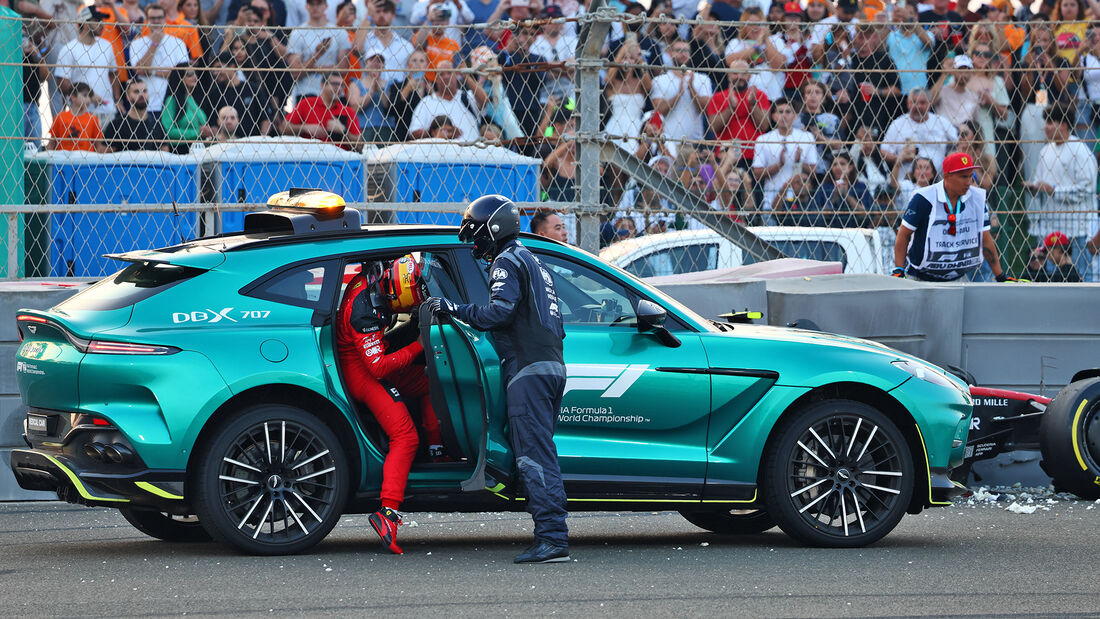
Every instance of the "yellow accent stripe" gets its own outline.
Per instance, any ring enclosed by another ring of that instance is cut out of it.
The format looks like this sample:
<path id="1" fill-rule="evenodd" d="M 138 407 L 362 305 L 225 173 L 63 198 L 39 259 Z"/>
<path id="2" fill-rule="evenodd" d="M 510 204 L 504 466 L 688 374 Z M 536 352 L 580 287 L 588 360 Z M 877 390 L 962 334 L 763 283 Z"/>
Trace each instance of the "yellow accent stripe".
<path id="1" fill-rule="evenodd" d="M 486 487 L 486 489 L 495 494 L 498 493 L 506 487 L 503 483 L 498 483 L 492 487 Z"/>
<path id="2" fill-rule="evenodd" d="M 576 502 L 620 502 L 643 503 L 699 503 L 699 500 L 683 499 L 684 500 L 674 499 L 636 499 L 614 498 L 574 498 L 576 499 L 567 498 L 567 501 Z"/>
<path id="3" fill-rule="evenodd" d="M 181 500 L 185 498 L 182 496 L 176 495 L 162 489 L 150 483 L 142 481 L 139 481 L 134 483 L 137 487 L 157 496 L 168 499 Z"/>
<path id="4" fill-rule="evenodd" d="M 938 505 L 942 506 L 947 505 L 951 505 L 953 501 L 933 501 L 930 468 L 930 464 L 928 459 L 927 448 L 921 432 L 918 425 L 914 424 L 913 426 L 916 430 L 921 443 L 922 453 L 926 467 L 927 482 L 929 502 L 932 505 Z"/>
<path id="5" fill-rule="evenodd" d="M 90 493 L 76 474 L 54 457 L 40 452 L 36 452 L 40 455 L 46 458 L 63 471 L 69 478 L 80 495 L 86 499 L 96 501 L 125 502 L 130 502 L 129 499 L 110 498 L 94 496 Z"/>
<path id="6" fill-rule="evenodd" d="M 1080 451 L 1078 440 L 1078 423 L 1085 408 L 1088 403 L 1088 399 L 1084 399 L 1080 404 L 1074 416 L 1072 424 L 1072 433 L 1071 435 L 1073 447 L 1076 458 L 1083 470 L 1087 471 L 1088 469 Z"/>

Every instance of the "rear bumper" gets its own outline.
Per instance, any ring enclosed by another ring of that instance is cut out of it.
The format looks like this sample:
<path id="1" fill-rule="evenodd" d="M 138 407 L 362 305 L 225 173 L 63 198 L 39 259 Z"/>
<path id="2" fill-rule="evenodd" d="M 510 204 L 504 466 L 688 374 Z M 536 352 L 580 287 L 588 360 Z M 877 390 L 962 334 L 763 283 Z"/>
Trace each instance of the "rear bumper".
<path id="1" fill-rule="evenodd" d="M 10 465 L 18 483 L 23 489 L 56 492 L 61 500 L 89 506 L 121 507 L 133 504 L 150 507 L 173 514 L 190 514 L 184 491 L 184 471 L 142 469 L 123 472 L 105 472 L 83 468 L 66 454 L 27 449 L 16 449 L 11 452 Z"/>
<path id="2" fill-rule="evenodd" d="M 931 505 L 936 506 L 941 506 L 950 505 L 954 499 L 967 491 L 966 487 L 951 480 L 949 476 L 951 469 L 943 468 L 931 468 L 929 472 L 930 494 Z"/>

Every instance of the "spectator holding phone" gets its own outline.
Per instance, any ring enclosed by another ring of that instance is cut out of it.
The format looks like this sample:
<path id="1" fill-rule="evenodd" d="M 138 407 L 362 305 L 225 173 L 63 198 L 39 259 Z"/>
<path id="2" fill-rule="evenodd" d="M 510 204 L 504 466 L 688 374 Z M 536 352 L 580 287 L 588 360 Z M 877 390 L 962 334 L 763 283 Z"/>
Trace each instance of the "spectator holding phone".
<path id="1" fill-rule="evenodd" d="M 331 72 L 325 79 L 320 96 L 309 96 L 302 98 L 294 109 L 287 116 L 284 130 L 285 134 L 298 136 L 339 143 L 341 147 L 350 148 L 359 142 L 361 132 L 355 112 L 340 101 L 345 89 L 342 75 Z"/>
<path id="2" fill-rule="evenodd" d="M 394 138 L 398 141 L 404 141 L 410 139 L 409 128 L 412 118 L 413 112 L 422 100 L 431 93 L 431 85 L 426 78 L 426 70 L 428 66 L 427 54 L 422 50 L 416 50 L 410 54 L 406 64 L 406 71 L 399 74 L 402 78 L 390 84 L 387 95 L 388 113 L 394 120 Z"/>
<path id="3" fill-rule="evenodd" d="M 381 53 L 384 63 L 383 81 L 386 88 L 396 82 L 401 80 L 409 59 L 414 50 L 413 45 L 405 38 L 395 33 L 391 26 L 395 18 L 396 8 L 393 0 L 366 0 L 368 4 L 368 14 L 358 26 L 353 44 L 356 50 L 360 50 L 362 55 L 368 50 L 377 50 Z"/>
<path id="4" fill-rule="evenodd" d="M 725 59 L 728 66 L 732 66 L 735 61 L 745 61 L 753 72 L 748 84 L 762 90 L 771 101 L 782 98 L 785 79 L 783 69 L 791 59 L 784 55 L 785 44 L 781 35 L 770 35 L 764 20 L 763 12 L 758 8 L 747 8 L 742 13 L 742 25 L 737 37 L 729 41 L 725 50 Z"/>
<path id="5" fill-rule="evenodd" d="M 447 34 L 453 29 L 445 28 L 451 18 L 449 5 L 442 3 L 436 3 L 428 11 L 428 25 L 417 30 L 412 41 L 414 48 L 424 49 L 427 55 L 429 67 L 427 78 L 429 82 L 434 82 L 437 76 L 434 69 L 446 62 L 454 66 L 455 57 L 461 48 L 461 37 L 453 38 Z"/>
<path id="6" fill-rule="evenodd" d="M 409 21 L 410 25 L 423 25 L 426 21 L 431 24 L 433 11 L 443 16 L 442 25 L 446 28 L 442 35 L 461 44 L 463 38 L 461 29 L 446 26 L 470 24 L 474 22 L 474 15 L 464 0 L 418 0 L 413 6 L 410 12 Z M 501 0 L 503 4 L 507 0 Z M 520 0 L 514 0 L 518 4 Z"/>
<path id="7" fill-rule="evenodd" d="M 386 99 L 387 94 L 382 74 L 385 62 L 380 49 L 366 50 L 363 61 L 364 69 L 360 78 L 353 78 L 348 86 L 347 104 L 357 113 L 364 141 L 383 144 L 394 141 L 394 123 L 391 117 L 387 114 L 388 106 Z"/>
<path id="8" fill-rule="evenodd" d="M 926 70 L 935 42 L 931 35 L 916 22 L 917 15 L 914 8 L 907 4 L 900 4 L 894 7 L 892 20 L 900 23 L 898 29 L 888 33 L 886 43 L 890 58 L 898 70 L 901 93 L 907 93 L 916 88 L 925 88 L 929 86 Z"/>
<path id="9" fill-rule="evenodd" d="M 326 0 L 306 0 L 307 11 L 310 18 L 300 27 L 292 30 L 288 43 L 286 60 L 291 76 L 294 80 L 292 95 L 299 99 L 309 96 L 319 96 L 327 76 L 334 73 L 342 78 L 341 71 L 348 68 L 351 43 L 345 31 L 330 24 L 326 16 Z"/>
<path id="10" fill-rule="evenodd" d="M 433 92 L 422 99 L 414 110 L 409 126 L 410 137 L 416 139 L 427 137 L 431 121 L 438 116 L 447 116 L 460 131 L 460 139 L 465 142 L 472 142 L 478 139 L 481 114 L 488 100 L 488 96 L 471 70 L 456 70 L 450 61 L 443 61 L 438 67 Z"/>

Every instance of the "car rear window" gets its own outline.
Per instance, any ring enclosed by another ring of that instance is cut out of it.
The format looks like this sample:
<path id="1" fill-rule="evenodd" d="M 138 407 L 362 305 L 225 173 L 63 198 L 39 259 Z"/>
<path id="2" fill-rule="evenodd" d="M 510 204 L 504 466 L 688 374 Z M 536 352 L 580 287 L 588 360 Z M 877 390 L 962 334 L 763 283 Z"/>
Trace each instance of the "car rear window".
<path id="1" fill-rule="evenodd" d="M 134 263 L 114 275 L 107 277 L 63 302 L 59 307 L 72 310 L 91 310 L 104 311 L 122 308 L 151 297 L 205 271 L 203 269 L 160 263 Z"/>

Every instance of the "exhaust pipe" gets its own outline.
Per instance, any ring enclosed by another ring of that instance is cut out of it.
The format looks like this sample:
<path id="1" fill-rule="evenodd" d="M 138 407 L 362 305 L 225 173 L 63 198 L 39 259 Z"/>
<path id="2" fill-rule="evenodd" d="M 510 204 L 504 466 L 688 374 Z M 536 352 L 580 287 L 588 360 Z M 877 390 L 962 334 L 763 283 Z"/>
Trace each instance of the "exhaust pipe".
<path id="1" fill-rule="evenodd" d="M 128 462 L 133 455 L 132 450 L 124 444 L 118 443 L 114 443 L 103 447 L 104 453 L 108 461 L 117 464 L 122 464 Z"/>
<path id="2" fill-rule="evenodd" d="M 107 457 L 106 448 L 102 443 L 96 442 L 92 442 L 84 444 L 84 452 L 87 457 L 102 462 L 107 462 Z"/>

